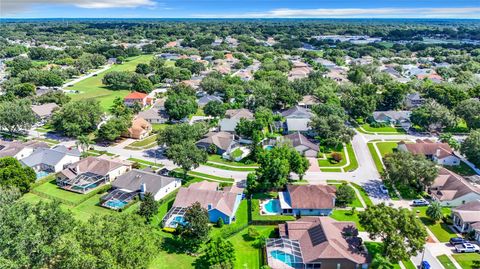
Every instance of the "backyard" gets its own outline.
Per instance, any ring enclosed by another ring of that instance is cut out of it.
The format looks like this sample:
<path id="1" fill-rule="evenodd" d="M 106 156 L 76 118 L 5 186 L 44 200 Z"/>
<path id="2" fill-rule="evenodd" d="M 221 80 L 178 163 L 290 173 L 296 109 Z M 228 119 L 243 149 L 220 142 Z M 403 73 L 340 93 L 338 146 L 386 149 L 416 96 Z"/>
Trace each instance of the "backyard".
<path id="1" fill-rule="evenodd" d="M 113 65 L 112 67 L 96 76 L 93 76 L 78 82 L 71 87 L 68 87 L 69 90 L 75 90 L 80 92 L 77 94 L 71 94 L 72 100 L 90 99 L 94 98 L 96 100 L 100 101 L 100 104 L 104 111 L 108 111 L 108 108 L 112 107 L 113 101 L 117 96 L 122 98 L 127 95 L 130 91 L 129 89 L 119 90 L 112 90 L 103 85 L 102 80 L 106 73 L 114 71 L 134 71 L 138 63 L 148 63 L 154 57 L 151 55 L 141 55 L 135 57 L 129 58 L 122 64 L 117 65 Z"/>

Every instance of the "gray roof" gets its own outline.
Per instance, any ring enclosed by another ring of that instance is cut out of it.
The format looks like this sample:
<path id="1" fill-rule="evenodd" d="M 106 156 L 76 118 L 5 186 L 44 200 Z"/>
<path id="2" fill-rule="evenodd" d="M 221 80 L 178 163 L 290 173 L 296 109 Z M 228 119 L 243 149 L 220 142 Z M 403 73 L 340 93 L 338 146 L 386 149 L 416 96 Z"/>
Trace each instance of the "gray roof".
<path id="1" fill-rule="evenodd" d="M 388 119 L 396 121 L 409 121 L 411 111 L 376 111 L 374 112 L 373 113 L 373 118 L 377 121 L 387 121 Z"/>
<path id="2" fill-rule="evenodd" d="M 308 126 L 310 121 L 310 119 L 306 118 L 287 118 L 286 121 L 287 130 L 290 132 L 302 131 L 306 131 L 310 130 L 310 127 Z"/>
<path id="3" fill-rule="evenodd" d="M 229 118 L 225 118 L 221 120 L 220 120 L 219 124 L 220 128 L 221 131 L 232 132 L 234 132 L 236 127 L 240 120 L 240 119 Z"/>
<path id="4" fill-rule="evenodd" d="M 145 184 L 146 188 L 146 192 L 151 192 L 149 193 L 155 194 L 164 187 L 176 180 L 176 178 L 163 176 L 157 174 L 142 170 L 134 169 L 120 176 L 112 183 L 112 187 L 120 189 L 124 189 L 132 191 L 140 190 L 142 184 Z"/>
<path id="5" fill-rule="evenodd" d="M 41 118 L 48 117 L 52 114 L 53 110 L 59 107 L 57 104 L 53 103 L 45 103 L 47 104 L 37 105 L 32 105 L 31 108 L 34 113 L 39 117 Z"/>
<path id="6" fill-rule="evenodd" d="M 198 141 L 197 144 L 209 144 L 207 145 L 213 144 L 217 147 L 223 150 L 228 150 L 228 149 L 233 142 L 234 140 L 234 135 L 230 133 L 226 132 L 210 132 L 205 135 L 205 137 Z"/>
<path id="7" fill-rule="evenodd" d="M 282 112 L 281 114 L 283 117 L 290 118 L 300 118 L 309 119 L 312 117 L 312 113 L 307 109 L 300 106 L 295 106 L 291 108 Z"/>
<path id="8" fill-rule="evenodd" d="M 12 141 L 0 141 L 0 157 L 6 157 L 8 156 L 13 157 L 25 148 L 30 148 L 34 149 L 41 148 L 49 148 L 48 144 L 44 143 L 46 142 L 41 142 L 33 140 L 31 141 L 26 142 Z"/>
<path id="9" fill-rule="evenodd" d="M 42 164 L 53 166 L 57 164 L 67 155 L 75 156 L 80 157 L 80 152 L 76 149 L 69 149 L 62 145 L 51 148 L 40 148 L 36 150 L 29 156 L 20 160 L 25 166 L 33 167 Z"/>
<path id="10" fill-rule="evenodd" d="M 203 106 L 207 104 L 208 102 L 213 101 L 223 102 L 221 98 L 217 96 L 211 95 L 205 95 L 197 100 L 198 104 L 201 106 Z"/>
<path id="11" fill-rule="evenodd" d="M 148 121 L 155 120 L 167 120 L 168 118 L 168 116 L 165 110 L 163 110 L 157 107 L 152 107 L 152 108 L 138 113 L 138 116 Z"/>
<path id="12" fill-rule="evenodd" d="M 288 140 L 291 141 L 293 147 L 296 147 L 301 145 L 306 147 L 310 149 L 318 152 L 319 150 L 319 146 L 313 143 L 309 140 L 303 135 L 297 132 L 297 133 L 290 134 L 283 137 L 283 138 Z"/>

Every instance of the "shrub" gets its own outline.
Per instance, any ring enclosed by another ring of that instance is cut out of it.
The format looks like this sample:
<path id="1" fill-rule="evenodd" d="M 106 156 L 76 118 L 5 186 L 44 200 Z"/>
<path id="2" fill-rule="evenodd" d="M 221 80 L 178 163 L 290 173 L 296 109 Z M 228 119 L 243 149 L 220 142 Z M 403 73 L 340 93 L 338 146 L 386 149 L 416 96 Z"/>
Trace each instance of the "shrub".
<path id="1" fill-rule="evenodd" d="M 343 157 L 343 155 L 342 154 L 337 152 L 333 152 L 331 155 L 332 160 L 337 163 L 341 161 L 342 161 Z"/>
<path id="2" fill-rule="evenodd" d="M 216 225 L 218 228 L 222 228 L 224 224 L 224 222 L 222 218 L 220 217 L 219 217 L 216 223 Z"/>
<path id="3" fill-rule="evenodd" d="M 341 207 L 346 206 L 346 205 L 351 203 L 355 198 L 355 191 L 350 186 L 345 183 L 343 183 L 337 188 L 336 195 L 336 205 Z"/>
<path id="4" fill-rule="evenodd" d="M 248 234 L 249 238 L 254 239 L 258 237 L 260 235 L 258 231 L 255 227 L 250 226 L 248 229 Z"/>

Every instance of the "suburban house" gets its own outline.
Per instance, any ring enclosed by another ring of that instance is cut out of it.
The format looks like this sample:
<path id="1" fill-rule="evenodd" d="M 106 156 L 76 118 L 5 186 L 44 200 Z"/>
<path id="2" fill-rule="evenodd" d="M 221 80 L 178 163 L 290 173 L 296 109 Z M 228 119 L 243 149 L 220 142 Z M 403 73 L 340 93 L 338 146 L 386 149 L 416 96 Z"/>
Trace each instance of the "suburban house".
<path id="1" fill-rule="evenodd" d="M 7 157 L 13 157 L 19 160 L 28 156 L 32 154 L 36 149 L 43 148 L 49 148 L 48 144 L 41 142 L 33 140 L 25 142 L 15 141 L 6 141 L 0 140 L 0 158 Z"/>
<path id="2" fill-rule="evenodd" d="M 411 127 L 411 123 L 410 118 L 411 111 L 376 111 L 374 112 L 373 113 L 373 119 L 378 123 L 382 123 L 395 126 L 400 126 L 406 130 L 407 130 Z"/>
<path id="3" fill-rule="evenodd" d="M 480 200 L 474 200 L 469 202 L 452 209 L 452 216 L 454 227 L 461 233 L 469 233 L 473 231 L 474 239 L 480 243 Z"/>
<path id="4" fill-rule="evenodd" d="M 415 92 L 407 95 L 404 102 L 407 109 L 411 109 L 416 108 L 422 105 L 425 101 L 425 99 L 417 92 Z"/>
<path id="5" fill-rule="evenodd" d="M 279 232 L 280 238 L 273 238 L 267 239 L 266 246 L 266 253 L 268 265 L 273 269 L 294 268 L 348 269 L 364 269 L 368 268 L 370 257 L 360 238 L 354 222 L 344 222 L 334 220 L 328 217 L 311 217 L 303 217 L 295 221 L 288 221 L 283 224 L 279 224 Z M 290 258 L 287 261 L 285 255 Z"/>
<path id="6" fill-rule="evenodd" d="M 208 102 L 215 101 L 222 103 L 223 103 L 222 97 L 221 99 L 220 97 L 213 95 L 208 95 L 208 94 L 201 97 L 197 100 L 198 105 L 201 107 L 205 106 Z"/>
<path id="7" fill-rule="evenodd" d="M 280 113 L 286 119 L 284 129 L 287 132 L 308 132 L 310 129 L 309 124 L 310 120 L 313 115 L 309 110 L 303 107 L 299 106 L 295 106 L 291 108 Z"/>
<path id="8" fill-rule="evenodd" d="M 297 216 L 306 216 L 310 215 L 317 216 L 327 216 L 331 214 L 335 205 L 335 198 L 336 188 L 329 185 L 287 185 L 287 189 L 283 192 L 279 192 L 279 196 L 280 206 L 282 214 L 291 214 Z"/>
<path id="9" fill-rule="evenodd" d="M 168 115 L 164 107 L 164 101 L 162 100 L 158 100 L 149 110 L 140 111 L 137 116 L 144 119 L 151 124 L 160 124 L 164 123 L 168 121 Z"/>
<path id="10" fill-rule="evenodd" d="M 225 224 L 231 224 L 235 219 L 235 215 L 242 198 L 242 193 L 236 190 L 238 188 L 232 188 L 221 190 L 219 188 L 219 183 L 215 182 L 202 181 L 191 184 L 188 188 L 184 187 L 180 188 L 176 196 L 175 202 L 163 220 L 163 226 L 166 227 L 176 228 L 178 224 L 182 223 L 185 212 L 188 207 L 197 202 L 208 211 L 209 218 L 210 222 L 216 222 L 221 218 Z"/>
<path id="11" fill-rule="evenodd" d="M 446 143 L 442 143 L 434 142 L 428 139 L 421 140 L 417 138 L 416 143 L 406 143 L 403 141 L 399 142 L 397 148 L 400 151 L 407 151 L 413 154 L 419 154 L 423 155 L 427 158 L 438 164 L 443 165 L 459 165 L 461 161 L 459 157 L 455 155 L 453 149 Z"/>
<path id="12" fill-rule="evenodd" d="M 298 61 L 295 61 L 293 64 L 292 69 L 289 71 L 288 76 L 288 80 L 291 81 L 295 80 L 296 79 L 302 79 L 308 77 L 308 75 L 312 72 L 312 68 L 307 65 L 306 63 Z"/>
<path id="13" fill-rule="evenodd" d="M 221 155 L 226 152 L 230 151 L 235 144 L 237 144 L 235 141 L 235 137 L 232 133 L 224 132 L 208 132 L 203 138 L 196 142 L 197 147 L 205 149 L 209 153 L 214 146 L 215 150 L 215 153 Z"/>
<path id="14" fill-rule="evenodd" d="M 58 108 L 59 107 L 57 104 L 53 103 L 44 103 L 46 104 L 36 105 L 31 105 L 31 108 L 38 120 L 44 120 L 49 119 L 52 115 L 54 110 Z"/>
<path id="15" fill-rule="evenodd" d="M 114 192 L 118 194 L 123 193 L 139 193 L 143 194 L 147 193 L 151 193 L 156 201 L 157 201 L 179 188 L 181 185 L 181 180 L 177 178 L 167 176 L 159 175 L 155 173 L 149 171 L 134 169 L 120 176 L 116 180 L 112 182 L 112 189 L 113 189 L 110 193 Z"/>
<path id="16" fill-rule="evenodd" d="M 68 148 L 62 145 L 60 145 L 53 148 L 37 148 L 33 153 L 19 161 L 24 165 L 33 168 L 37 172 L 43 171 L 51 173 L 52 172 L 58 172 L 64 169 L 66 165 L 76 162 L 80 160 L 80 152 L 75 148 Z"/>
<path id="17" fill-rule="evenodd" d="M 305 97 L 304 95 L 302 99 L 299 103 L 298 101 L 298 106 L 308 109 L 311 109 L 314 105 L 319 104 L 319 102 L 315 96 L 311 95 L 306 95 Z"/>
<path id="18" fill-rule="evenodd" d="M 440 168 L 439 174 L 432 184 L 429 188 L 429 193 L 431 194 L 432 198 L 440 202 L 444 206 L 457 206 L 465 204 L 469 202 L 474 201 L 480 199 L 480 188 L 473 185 L 461 176 L 449 170 L 444 168 Z"/>
<path id="19" fill-rule="evenodd" d="M 133 107 L 137 102 L 142 108 L 153 104 L 153 98 L 144 93 L 138 92 L 131 92 L 131 93 L 124 97 L 124 104 L 129 107 Z"/>
<path id="20" fill-rule="evenodd" d="M 305 136 L 298 132 L 296 132 L 282 137 L 282 140 L 291 142 L 292 146 L 301 154 L 306 157 L 312 157 L 316 158 L 317 157 L 320 150 L 319 149 L 319 145 L 315 144 L 306 138 Z"/>
<path id="21" fill-rule="evenodd" d="M 253 120 L 254 118 L 254 114 L 247 109 L 241 108 L 243 109 L 230 109 L 226 110 L 225 116 L 219 123 L 220 131 L 230 132 L 234 132 L 237 125 L 239 121 L 243 118 L 249 120 Z"/>
<path id="22" fill-rule="evenodd" d="M 138 139 L 143 139 L 149 135 L 152 130 L 152 128 L 151 124 L 141 117 L 137 116 L 132 121 L 132 125 L 128 129 L 122 136 L 129 138 Z"/>
<path id="23" fill-rule="evenodd" d="M 81 193 L 86 193 L 100 186 L 110 182 L 131 169 L 131 163 L 116 159 L 111 159 L 106 156 L 100 156 L 98 157 L 90 156 L 68 165 L 61 171 L 57 175 L 56 182 L 59 187 L 71 191 Z"/>

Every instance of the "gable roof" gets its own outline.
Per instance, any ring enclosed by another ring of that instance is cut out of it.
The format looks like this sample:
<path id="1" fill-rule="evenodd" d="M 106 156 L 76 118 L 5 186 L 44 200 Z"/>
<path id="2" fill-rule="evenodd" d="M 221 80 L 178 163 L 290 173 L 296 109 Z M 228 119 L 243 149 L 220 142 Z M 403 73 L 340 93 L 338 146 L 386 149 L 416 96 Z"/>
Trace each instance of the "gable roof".
<path id="1" fill-rule="evenodd" d="M 63 170 L 60 173 L 66 177 L 72 179 L 81 174 L 86 173 L 91 173 L 96 175 L 105 176 L 112 171 L 123 166 L 127 166 L 130 167 L 130 164 L 128 164 L 119 160 L 109 159 L 102 157 L 98 157 L 90 156 L 77 162 L 70 164 Z"/>
<path id="2" fill-rule="evenodd" d="M 147 110 L 139 112 L 137 116 L 146 120 L 160 120 L 164 119 L 164 120 L 168 119 L 168 116 L 165 110 L 161 109 L 159 106 L 155 106 Z"/>
<path id="3" fill-rule="evenodd" d="M 225 115 L 226 118 L 235 119 L 239 119 L 243 118 L 248 119 L 252 119 L 254 118 L 254 114 L 247 109 L 243 108 L 241 109 L 230 109 L 226 110 Z"/>
<path id="4" fill-rule="evenodd" d="M 80 157 L 80 152 L 76 149 L 69 149 L 62 145 L 51 148 L 53 149 L 47 148 L 40 148 L 36 150 L 29 156 L 25 158 L 21 159 L 21 162 L 27 166 L 32 167 L 36 166 L 40 164 L 45 164 L 50 166 L 54 166 L 60 162 L 64 157 L 68 155 L 73 156 Z"/>
<path id="5" fill-rule="evenodd" d="M 52 114 L 53 110 L 59 107 L 57 104 L 53 103 L 45 103 L 47 104 L 36 105 L 32 105 L 31 108 L 34 113 L 39 117 L 41 117 L 41 118 L 50 116 Z"/>
<path id="6" fill-rule="evenodd" d="M 197 100 L 197 103 L 200 105 L 206 105 L 208 102 L 213 101 L 223 102 L 221 98 L 217 96 L 213 95 L 205 95 L 203 96 Z"/>
<path id="7" fill-rule="evenodd" d="M 148 96 L 147 94 L 139 92 L 132 92 L 130 93 L 126 96 L 125 96 L 124 100 L 132 99 L 139 100 L 137 99 L 142 99 L 142 100 Z"/>
<path id="8" fill-rule="evenodd" d="M 305 137 L 305 136 L 298 132 L 287 135 L 286 134 L 283 138 L 288 140 L 291 141 L 293 147 L 302 146 L 304 146 L 310 149 L 318 152 L 319 150 L 319 146 L 313 143 Z"/>
<path id="9" fill-rule="evenodd" d="M 197 142 L 198 143 L 214 144 L 217 147 L 223 150 L 227 150 L 230 146 L 234 140 L 234 135 L 230 133 L 221 131 L 219 132 L 210 132 L 205 135 L 202 139 Z"/>
<path id="10" fill-rule="evenodd" d="M 317 98 L 315 96 L 311 95 L 307 95 L 303 96 L 301 101 L 297 103 L 300 105 L 311 105 L 318 104 L 319 102 Z"/>
<path id="11" fill-rule="evenodd" d="M 295 106 L 286 110 L 281 113 L 282 116 L 288 118 L 305 118 L 309 119 L 312 117 L 312 113 L 307 109 L 300 106 Z"/>
<path id="12" fill-rule="evenodd" d="M 181 187 L 177 194 L 173 207 L 190 207 L 193 203 L 198 202 L 200 203 L 202 207 L 208 209 L 209 204 L 212 210 L 215 209 L 231 217 L 234 213 L 236 200 L 239 194 L 232 192 L 215 190 L 211 189 L 213 185 L 209 184 L 205 185 L 196 183 L 198 184 L 192 184 L 187 188 Z M 217 185 L 218 188 L 218 182 Z"/>
<path id="13" fill-rule="evenodd" d="M 374 112 L 373 113 L 373 118 L 377 121 L 385 121 L 387 118 L 392 120 L 399 121 L 409 121 L 410 117 L 411 111 L 376 111 Z"/>
<path id="14" fill-rule="evenodd" d="M 142 133 L 145 132 L 149 131 L 151 128 L 151 124 L 144 119 L 144 118 L 138 116 L 132 120 L 132 122 L 131 127 L 128 128 L 128 132 L 131 138 L 132 137 L 137 137 L 141 136 Z"/>
<path id="15" fill-rule="evenodd" d="M 328 217 L 303 217 L 296 221 L 289 221 L 284 224 L 280 224 L 281 235 L 291 240 L 297 240 L 300 246 L 304 263 L 309 263 L 320 262 L 326 259 L 339 259 L 348 260 L 356 264 L 363 264 L 368 262 L 369 258 L 367 253 L 361 250 L 361 240 L 356 237 L 343 237 L 345 230 L 356 232 L 355 222 L 342 222 L 336 221 Z"/>
<path id="16" fill-rule="evenodd" d="M 474 186 L 468 182 L 461 176 L 449 170 L 444 168 L 440 168 L 439 174 L 430 187 L 437 190 L 432 191 L 432 195 L 436 198 L 441 201 L 450 201 L 458 198 L 470 193 L 475 193 L 480 195 L 480 188 Z"/>
<path id="17" fill-rule="evenodd" d="M 402 141 L 405 146 L 408 151 L 414 154 L 433 155 L 441 159 L 450 156 L 455 155 L 453 149 L 446 143 L 436 143 L 430 140 L 426 139 L 425 140 L 417 139 L 415 143 L 409 143 L 407 144 Z"/>
<path id="18" fill-rule="evenodd" d="M 480 222 L 480 200 L 475 200 L 466 203 L 457 207 L 453 209 L 452 210 L 453 213 L 461 217 L 461 219 L 465 222 Z"/>
<path id="19" fill-rule="evenodd" d="M 26 142 L 12 141 L 0 141 L 0 158 L 2 157 L 6 157 L 8 156 L 13 157 L 21 151 L 26 148 L 30 148 L 34 149 L 41 148 L 49 148 L 48 144 L 44 143 L 46 142 L 41 142 L 33 140 L 31 141 Z"/>
<path id="20" fill-rule="evenodd" d="M 287 185 L 287 190 L 289 194 L 292 208 L 307 209 L 319 209 L 334 208 L 335 204 L 334 202 L 336 189 L 335 187 L 327 185 Z"/>
<path id="21" fill-rule="evenodd" d="M 142 184 L 145 184 L 146 192 L 149 192 L 153 194 L 158 193 L 159 190 L 176 180 L 175 178 L 163 176 L 143 170 L 134 169 L 124 174 L 119 176 L 116 180 L 112 182 L 112 187 L 120 189 L 126 189 L 132 191 L 136 191 L 141 189 Z"/>

